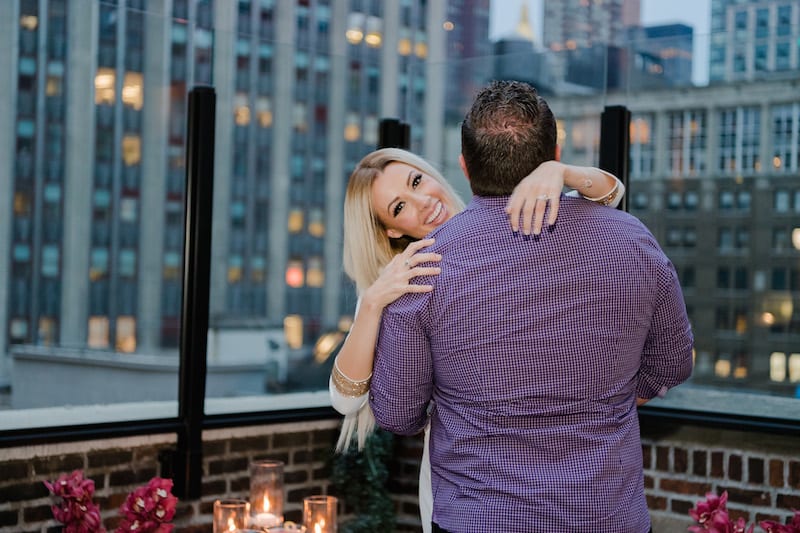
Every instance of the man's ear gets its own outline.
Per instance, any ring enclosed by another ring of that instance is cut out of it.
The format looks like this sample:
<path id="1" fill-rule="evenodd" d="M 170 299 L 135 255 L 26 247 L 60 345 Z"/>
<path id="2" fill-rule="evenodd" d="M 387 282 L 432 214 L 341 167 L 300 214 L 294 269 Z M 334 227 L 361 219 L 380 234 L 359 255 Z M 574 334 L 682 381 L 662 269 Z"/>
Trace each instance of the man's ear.
<path id="1" fill-rule="evenodd" d="M 558 143 L 555 148 L 555 161 L 560 161 L 561 157 L 561 147 Z"/>
<path id="2" fill-rule="evenodd" d="M 461 168 L 463 173 L 468 181 L 470 180 L 463 154 L 463 153 L 459 155 L 459 164 Z"/>
<path id="3" fill-rule="evenodd" d="M 394 229 L 387 229 L 386 231 L 387 237 L 396 239 L 402 237 L 403 237 L 404 234 Z"/>

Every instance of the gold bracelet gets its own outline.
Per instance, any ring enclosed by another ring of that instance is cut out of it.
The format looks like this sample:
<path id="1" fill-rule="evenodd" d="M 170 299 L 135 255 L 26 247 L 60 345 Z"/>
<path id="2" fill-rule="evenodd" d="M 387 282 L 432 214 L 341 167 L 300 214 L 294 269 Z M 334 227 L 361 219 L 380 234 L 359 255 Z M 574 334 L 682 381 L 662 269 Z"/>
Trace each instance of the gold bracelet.
<path id="1" fill-rule="evenodd" d="M 369 390 L 371 379 L 371 373 L 366 379 L 358 381 L 351 380 L 341 372 L 336 361 L 334 363 L 331 373 L 332 382 L 339 393 L 348 397 L 357 397 L 366 394 Z"/>
<path id="2" fill-rule="evenodd" d="M 603 196 L 598 198 L 591 198 L 584 195 L 582 196 L 586 199 L 600 204 L 605 206 L 609 206 L 616 198 L 618 194 L 620 181 L 616 180 L 614 186 L 610 192 Z"/>

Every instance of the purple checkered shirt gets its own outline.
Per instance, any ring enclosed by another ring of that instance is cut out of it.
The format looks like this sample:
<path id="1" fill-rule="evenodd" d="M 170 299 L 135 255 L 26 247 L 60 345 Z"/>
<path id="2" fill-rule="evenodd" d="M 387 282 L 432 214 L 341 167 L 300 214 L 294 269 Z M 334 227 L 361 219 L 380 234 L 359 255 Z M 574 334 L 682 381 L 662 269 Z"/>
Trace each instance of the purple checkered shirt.
<path id="1" fill-rule="evenodd" d="M 435 523 L 452 533 L 486 532 L 551 533 L 555 532 L 644 533 L 651 527 L 643 487 L 643 465 L 635 398 L 653 398 L 687 379 L 691 372 L 693 339 L 676 273 L 650 232 L 634 216 L 580 199 L 562 196 L 557 226 L 535 239 L 512 233 L 504 209 L 507 197 L 475 197 L 465 211 L 432 233 L 437 242 L 429 249 L 442 254 L 441 275 L 416 281 L 435 285 L 431 293 L 405 295 L 384 310 L 369 401 L 380 426 L 392 432 L 407 435 L 418 433 L 428 421 L 428 406 L 432 400 L 430 452 Z"/>

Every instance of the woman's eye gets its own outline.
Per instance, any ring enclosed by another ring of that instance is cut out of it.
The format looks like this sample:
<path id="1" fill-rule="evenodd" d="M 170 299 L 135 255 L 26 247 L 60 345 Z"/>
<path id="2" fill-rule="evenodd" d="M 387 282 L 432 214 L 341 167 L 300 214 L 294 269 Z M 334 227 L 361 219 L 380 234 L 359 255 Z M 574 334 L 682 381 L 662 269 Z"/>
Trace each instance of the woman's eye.
<path id="1" fill-rule="evenodd" d="M 416 174 L 413 179 L 412 182 L 412 188 L 416 188 L 418 186 L 422 179 L 422 174 Z"/>
<path id="2" fill-rule="evenodd" d="M 393 210 L 393 214 L 396 218 L 399 214 L 403 208 L 405 202 L 398 202 L 395 206 Z"/>

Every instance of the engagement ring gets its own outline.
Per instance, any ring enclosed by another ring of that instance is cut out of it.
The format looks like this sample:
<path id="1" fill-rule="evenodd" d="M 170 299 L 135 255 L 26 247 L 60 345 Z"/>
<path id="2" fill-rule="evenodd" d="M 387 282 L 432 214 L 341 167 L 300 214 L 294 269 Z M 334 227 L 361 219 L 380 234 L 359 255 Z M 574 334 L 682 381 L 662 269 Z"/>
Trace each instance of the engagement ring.
<path id="1" fill-rule="evenodd" d="M 547 194 L 544 194 L 537 196 L 537 200 L 549 200 L 549 195 Z"/>

